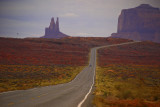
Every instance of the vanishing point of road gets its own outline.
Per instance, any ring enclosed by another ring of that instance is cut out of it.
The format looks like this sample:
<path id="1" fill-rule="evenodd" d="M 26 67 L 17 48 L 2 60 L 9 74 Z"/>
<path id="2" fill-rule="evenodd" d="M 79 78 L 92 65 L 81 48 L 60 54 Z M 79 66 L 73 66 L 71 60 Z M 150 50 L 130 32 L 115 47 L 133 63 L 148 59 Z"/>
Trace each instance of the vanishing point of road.
<path id="1" fill-rule="evenodd" d="M 96 47 L 91 49 L 89 64 L 89 65 L 82 70 L 76 77 L 75 79 L 70 82 L 63 84 L 48 86 L 44 87 L 34 88 L 26 90 L 19 90 L 7 92 L 4 92 L 0 94 L 0 107 L 92 107 L 92 97 L 93 97 L 92 93 L 94 85 L 95 74 L 96 64 L 96 53 L 97 49 L 107 47 L 123 45 L 127 44 L 136 43 L 134 42 L 127 42 L 129 43 L 125 43 L 110 45 L 106 46 Z"/>

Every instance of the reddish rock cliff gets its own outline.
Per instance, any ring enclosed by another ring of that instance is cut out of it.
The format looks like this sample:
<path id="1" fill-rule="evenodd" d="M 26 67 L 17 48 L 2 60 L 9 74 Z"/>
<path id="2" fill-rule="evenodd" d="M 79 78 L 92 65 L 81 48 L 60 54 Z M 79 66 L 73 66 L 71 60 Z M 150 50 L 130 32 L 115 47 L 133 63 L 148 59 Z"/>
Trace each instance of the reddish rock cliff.
<path id="1" fill-rule="evenodd" d="M 147 4 L 143 4 L 135 8 L 127 9 L 122 10 L 122 11 L 119 17 L 118 22 L 118 28 L 117 33 L 113 33 L 111 37 L 115 37 L 131 39 L 136 40 L 149 40 L 155 42 L 160 42 L 160 12 L 159 8 L 155 8 Z"/>
<path id="2" fill-rule="evenodd" d="M 52 18 L 50 24 L 51 25 L 47 28 L 45 28 L 45 35 L 41 38 L 60 38 L 69 36 L 65 34 L 64 35 L 61 31 L 60 33 L 59 26 L 59 19 L 58 17 L 56 22 L 55 24 L 54 18 Z"/>

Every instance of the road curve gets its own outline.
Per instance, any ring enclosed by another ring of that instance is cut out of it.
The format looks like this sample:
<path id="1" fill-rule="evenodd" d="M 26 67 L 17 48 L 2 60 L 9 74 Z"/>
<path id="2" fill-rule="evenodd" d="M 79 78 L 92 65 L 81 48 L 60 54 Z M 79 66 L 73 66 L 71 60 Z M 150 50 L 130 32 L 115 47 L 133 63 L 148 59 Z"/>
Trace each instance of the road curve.
<path id="1" fill-rule="evenodd" d="M 0 96 L 0 106 L 3 107 L 82 107 L 86 106 L 84 102 L 85 102 L 88 97 L 89 94 L 91 94 L 92 88 L 94 84 L 95 71 L 96 65 L 96 50 L 101 48 L 115 46 L 134 43 L 136 42 L 129 42 L 127 43 L 118 44 L 112 45 L 104 46 L 93 48 L 91 50 L 89 65 L 82 70 L 76 77 L 75 79 L 68 83 L 50 86 L 43 87 L 30 89 L 26 90 L 19 90 L 1 93 Z"/>

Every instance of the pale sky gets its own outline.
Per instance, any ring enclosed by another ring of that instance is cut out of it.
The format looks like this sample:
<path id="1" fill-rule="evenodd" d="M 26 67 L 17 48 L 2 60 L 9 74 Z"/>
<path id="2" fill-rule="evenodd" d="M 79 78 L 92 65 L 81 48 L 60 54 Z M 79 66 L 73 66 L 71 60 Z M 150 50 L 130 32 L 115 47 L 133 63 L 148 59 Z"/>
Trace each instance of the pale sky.
<path id="1" fill-rule="evenodd" d="M 124 9 L 133 8 L 139 6 L 141 4 L 149 4 L 154 7 L 160 8 L 160 0 L 0 0 L 0 37 L 14 37 L 18 38 L 31 37 L 39 37 L 44 35 L 45 31 L 45 27 L 48 27 L 51 19 L 53 17 L 59 17 L 60 23 L 60 31 L 68 35 L 73 36 L 86 36 L 107 37 L 111 35 L 111 33 L 113 33 L 117 32 L 117 27 L 118 17 L 120 14 L 122 9 Z"/>

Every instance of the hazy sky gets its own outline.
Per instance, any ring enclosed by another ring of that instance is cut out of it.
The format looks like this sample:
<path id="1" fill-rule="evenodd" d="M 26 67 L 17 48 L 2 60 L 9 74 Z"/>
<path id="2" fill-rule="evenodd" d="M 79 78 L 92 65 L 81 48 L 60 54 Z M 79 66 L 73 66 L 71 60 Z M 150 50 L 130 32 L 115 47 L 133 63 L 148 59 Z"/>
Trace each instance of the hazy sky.
<path id="1" fill-rule="evenodd" d="M 117 31 L 117 27 L 118 17 L 122 9 L 124 9 L 136 7 L 140 5 L 141 4 L 150 4 L 151 6 L 160 8 L 160 0 L 0 0 L 0 36 L 3 37 L 21 37 L 19 38 L 28 37 L 37 37 L 42 36 L 44 35 L 45 27 L 48 27 L 51 19 L 51 17 L 59 17 L 60 23 L 60 30 L 64 33 L 71 36 L 101 36 L 106 37 L 112 35 L 110 34 Z"/>

